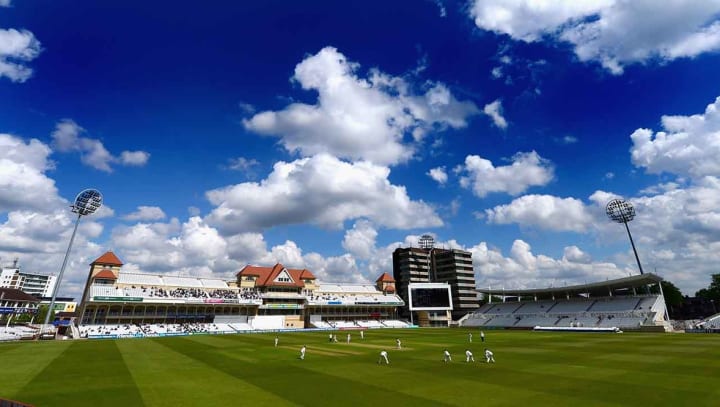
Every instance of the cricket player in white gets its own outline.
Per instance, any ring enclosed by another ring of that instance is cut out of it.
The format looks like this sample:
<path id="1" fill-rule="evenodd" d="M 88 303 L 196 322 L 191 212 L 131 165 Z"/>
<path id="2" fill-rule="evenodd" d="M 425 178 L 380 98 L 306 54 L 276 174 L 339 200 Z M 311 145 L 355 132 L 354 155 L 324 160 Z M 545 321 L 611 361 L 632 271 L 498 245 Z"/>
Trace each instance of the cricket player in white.
<path id="1" fill-rule="evenodd" d="M 307 346 L 303 345 L 300 351 L 300 359 L 303 360 L 304 360 L 306 351 L 306 347 Z"/>
<path id="2" fill-rule="evenodd" d="M 388 355 L 387 351 L 384 350 L 380 352 L 380 355 L 377 363 L 382 365 L 383 359 L 386 364 L 389 364 Z"/>
<path id="3" fill-rule="evenodd" d="M 446 348 L 444 351 L 444 362 L 446 363 L 452 361 L 451 356 L 448 350 Z"/>
<path id="4" fill-rule="evenodd" d="M 348 333 L 347 336 L 347 343 L 349 344 L 351 341 L 351 334 Z"/>
<path id="5" fill-rule="evenodd" d="M 401 349 L 401 340 L 398 338 L 396 339 L 397 349 Z"/>
<path id="6" fill-rule="evenodd" d="M 465 351 L 466 357 L 466 362 L 475 362 L 474 357 L 471 351 L 469 349 Z"/>
<path id="7" fill-rule="evenodd" d="M 481 342 L 485 342 L 485 335 L 483 331 L 481 331 L 480 334 L 481 338 Z"/>
<path id="8" fill-rule="evenodd" d="M 274 346 L 277 347 L 279 342 L 279 338 L 277 335 L 274 339 Z"/>
<path id="9" fill-rule="evenodd" d="M 493 352 L 488 349 L 485 349 L 485 355 L 487 364 L 488 363 L 495 363 L 494 356 Z"/>
<path id="10" fill-rule="evenodd" d="M 472 343 L 472 338 L 473 336 L 471 332 L 468 334 L 468 336 L 469 342 Z"/>
<path id="11" fill-rule="evenodd" d="M 362 330 L 361 329 L 360 334 L 361 339 L 364 339 L 364 331 Z"/>

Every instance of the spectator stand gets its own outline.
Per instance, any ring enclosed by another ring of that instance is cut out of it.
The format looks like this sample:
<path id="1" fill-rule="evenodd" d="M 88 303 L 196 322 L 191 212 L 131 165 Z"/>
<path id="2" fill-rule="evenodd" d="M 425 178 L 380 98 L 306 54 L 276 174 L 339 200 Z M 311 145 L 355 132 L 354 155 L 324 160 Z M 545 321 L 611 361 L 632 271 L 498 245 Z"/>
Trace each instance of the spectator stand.
<path id="1" fill-rule="evenodd" d="M 663 279 L 651 273 L 628 277 L 602 282 L 571 286 L 515 290 L 477 290 L 489 298 L 500 298 L 501 302 L 489 302 L 481 307 L 475 312 L 467 315 L 461 322 L 462 326 L 513 329 L 531 329 L 537 326 L 577 328 L 621 328 L 625 330 L 671 330 L 671 325 L 667 319 L 666 307 L 663 296 L 642 294 L 647 286 L 660 283 Z"/>

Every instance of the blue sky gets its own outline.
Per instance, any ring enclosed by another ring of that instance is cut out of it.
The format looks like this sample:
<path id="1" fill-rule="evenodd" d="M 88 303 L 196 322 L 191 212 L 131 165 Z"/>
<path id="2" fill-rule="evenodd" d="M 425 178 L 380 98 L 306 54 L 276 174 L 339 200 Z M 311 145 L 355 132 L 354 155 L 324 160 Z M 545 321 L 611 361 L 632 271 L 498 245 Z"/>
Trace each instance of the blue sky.
<path id="1" fill-rule="evenodd" d="M 105 196 L 105 208 L 83 221 L 62 291 L 77 296 L 90 261 L 110 248 L 134 271 L 229 277 L 246 264 L 308 267 L 325 281 L 365 281 L 392 269 L 390 254 L 395 247 L 414 244 L 420 234 L 432 233 L 441 246 L 471 250 L 479 286 L 530 287 L 569 284 L 620 277 L 638 272 L 623 228 L 605 219 L 604 204 L 618 196 L 633 202 L 638 214 L 631 226 L 646 272 L 655 270 L 690 294 L 707 285 L 720 257 L 720 87 L 720 1 L 677 1 L 665 6 L 653 1 L 509 1 L 283 2 L 89 2 L 0 0 L 0 259 L 18 258 L 28 271 L 58 272 L 74 220 L 66 207 L 84 187 L 98 188 Z"/>

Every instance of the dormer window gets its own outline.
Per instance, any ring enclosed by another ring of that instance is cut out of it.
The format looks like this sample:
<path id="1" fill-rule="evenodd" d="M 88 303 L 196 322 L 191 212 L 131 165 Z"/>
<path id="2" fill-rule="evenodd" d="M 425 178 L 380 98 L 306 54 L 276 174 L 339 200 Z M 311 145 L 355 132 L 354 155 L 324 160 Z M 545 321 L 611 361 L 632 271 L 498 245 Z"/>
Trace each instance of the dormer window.
<path id="1" fill-rule="evenodd" d="M 288 269 L 283 269 L 277 276 L 274 281 L 274 282 L 287 283 L 294 283 L 294 281 L 287 270 Z"/>

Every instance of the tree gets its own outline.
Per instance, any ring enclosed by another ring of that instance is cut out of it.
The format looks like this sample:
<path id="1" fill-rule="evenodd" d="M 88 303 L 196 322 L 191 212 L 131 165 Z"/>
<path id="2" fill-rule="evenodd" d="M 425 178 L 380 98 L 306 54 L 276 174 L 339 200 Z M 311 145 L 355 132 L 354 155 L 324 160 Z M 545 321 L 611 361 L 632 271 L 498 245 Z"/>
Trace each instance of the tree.
<path id="1" fill-rule="evenodd" d="M 711 277 L 711 282 L 708 288 L 704 288 L 696 292 L 695 296 L 709 300 L 720 301 L 720 274 L 713 274 Z"/>
<path id="2" fill-rule="evenodd" d="M 49 305 L 40 305 L 38 308 L 38 312 L 34 319 L 34 323 L 37 324 L 42 324 L 44 321 L 48 311 Z M 52 311 L 54 312 L 51 315 L 50 321 L 49 324 L 53 322 L 56 311 Z"/>
<path id="3" fill-rule="evenodd" d="M 490 296 L 486 294 L 483 294 L 482 298 L 479 300 L 479 304 L 482 305 L 487 304 L 489 301 Z M 492 297 L 492 303 L 499 303 L 503 302 L 502 297 L 494 295 Z"/>

